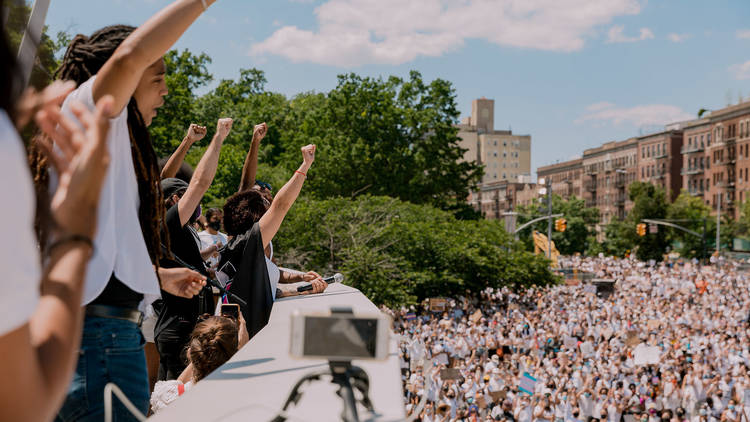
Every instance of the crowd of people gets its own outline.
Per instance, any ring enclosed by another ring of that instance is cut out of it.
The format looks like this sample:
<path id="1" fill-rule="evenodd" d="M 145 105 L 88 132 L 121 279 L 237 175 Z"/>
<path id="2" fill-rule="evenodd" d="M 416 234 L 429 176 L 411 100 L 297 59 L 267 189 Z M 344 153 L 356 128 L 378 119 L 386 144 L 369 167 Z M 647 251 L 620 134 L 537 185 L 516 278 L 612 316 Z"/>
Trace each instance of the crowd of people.
<path id="1" fill-rule="evenodd" d="M 72 39 L 54 76 L 56 81 L 39 92 L 24 89 L 19 67 L 8 43 L 4 19 L 0 19 L 0 154 L 3 196 L 14 200 L 5 215 L 12 223 L 0 254 L 6 273 L 5 292 L 0 298 L 6 316 L 0 324 L 0 371 L 5 376 L 0 386 L 0 420 L 29 421 L 96 421 L 104 419 L 104 389 L 113 382 L 142 414 L 160 410 L 228 359 L 267 323 L 274 299 L 300 293 L 289 284 L 304 281 L 313 287 L 302 294 L 321 293 L 327 285 L 317 273 L 287 270 L 274 264 L 272 240 L 301 190 L 315 158 L 315 144 L 301 147 L 302 163 L 283 187 L 274 193 L 269 185 L 256 180 L 258 148 L 268 128 L 264 122 L 256 125 L 237 190 L 222 207 L 203 213 L 200 205 L 215 176 L 222 145 L 233 125 L 231 116 L 216 122 L 216 131 L 194 172 L 182 163 L 190 147 L 206 135 L 206 122 L 192 124 L 179 148 L 161 166 L 147 130 L 167 94 L 164 55 L 214 0 L 175 0 L 138 27 L 112 25 Z M 137 420 L 123 404 L 115 400 L 113 415 L 115 421 Z M 25 130 L 36 133 L 27 143 L 18 134 Z"/>
<path id="2" fill-rule="evenodd" d="M 394 313 L 397 334 L 402 335 L 401 360 L 407 413 L 420 421 L 474 421 L 503 420 L 523 422 L 618 422 L 622 420 L 630 422 L 738 422 L 750 420 L 750 344 L 748 320 L 750 277 L 734 263 L 700 266 L 690 262 L 650 264 L 628 259 L 578 257 L 561 259 L 562 266 L 616 281 L 614 293 L 601 296 L 584 284 L 515 290 L 486 290 L 477 298 L 461 297 L 448 301 L 445 312 L 431 312 L 427 303 L 418 309 L 401 309 Z"/>

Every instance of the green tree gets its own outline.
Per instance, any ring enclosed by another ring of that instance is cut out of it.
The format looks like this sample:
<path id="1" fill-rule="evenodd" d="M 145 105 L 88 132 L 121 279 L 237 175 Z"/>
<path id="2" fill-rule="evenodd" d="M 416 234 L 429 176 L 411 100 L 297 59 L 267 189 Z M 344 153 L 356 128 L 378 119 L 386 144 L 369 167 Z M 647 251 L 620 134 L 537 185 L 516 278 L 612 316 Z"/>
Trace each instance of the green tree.
<path id="1" fill-rule="evenodd" d="M 339 76 L 338 86 L 329 93 L 323 108 L 312 114 L 313 121 L 307 120 L 303 133 L 304 139 L 318 141 L 320 159 L 309 182 L 311 191 L 319 198 L 338 196 L 355 197 L 361 194 L 388 195 L 416 203 L 427 203 L 443 208 L 465 202 L 469 189 L 481 178 L 481 170 L 476 164 L 461 161 L 464 150 L 459 147 L 456 124 L 459 112 L 456 106 L 454 89 L 449 82 L 439 79 L 426 83 L 418 72 L 412 71 L 407 80 L 391 76 L 387 80 L 363 77 L 353 74 Z"/>
<path id="2" fill-rule="evenodd" d="M 553 225 L 552 239 L 558 251 L 564 255 L 571 255 L 575 253 L 585 253 L 595 239 L 595 227 L 599 219 L 599 212 L 597 208 L 587 208 L 583 199 L 572 197 L 567 200 L 558 195 L 553 194 L 551 200 L 552 214 L 563 214 L 562 218 L 566 219 L 567 225 L 565 232 L 556 232 Z M 533 219 L 547 214 L 546 205 L 539 204 L 518 207 L 519 216 L 518 221 L 519 226 Z M 533 250 L 533 243 L 531 235 L 534 229 L 546 235 L 547 231 L 547 221 L 543 220 L 522 231 L 519 235 L 528 250 Z"/>
<path id="3" fill-rule="evenodd" d="M 53 75 L 59 64 L 57 56 L 61 56 L 60 52 L 64 52 L 70 39 L 69 35 L 62 31 L 57 33 L 54 39 L 48 35 L 47 27 L 45 26 L 42 32 L 41 38 L 37 43 L 37 55 L 29 82 L 29 84 L 39 90 L 43 88 L 53 80 Z M 6 27 L 6 32 L 10 46 L 11 51 L 17 51 L 20 45 L 29 17 L 31 10 L 30 6 L 24 2 L 13 2 L 5 2 L 4 7 L 8 10 Z"/>
<path id="4" fill-rule="evenodd" d="M 668 203 L 664 189 L 659 186 L 644 182 L 634 182 L 629 187 L 629 193 L 630 199 L 634 204 L 632 209 L 626 220 L 634 230 L 636 225 L 644 219 L 664 219 L 667 215 Z M 666 250 L 669 245 L 669 239 L 663 232 L 661 227 L 660 232 L 652 234 L 648 231 L 645 237 L 638 236 L 635 242 L 637 246 L 637 258 L 643 260 L 652 260 L 661 261 Z"/>
<path id="5" fill-rule="evenodd" d="M 196 90 L 207 85 L 213 78 L 207 69 L 207 65 L 211 63 L 210 57 L 206 54 L 195 55 L 188 50 L 179 51 L 171 50 L 164 57 L 167 69 L 166 82 L 169 93 L 165 98 L 165 103 L 159 110 L 150 128 L 150 132 L 157 155 L 167 158 L 179 145 L 191 123 L 196 123 L 212 127 L 210 122 L 202 121 L 201 117 L 195 110 L 195 104 L 197 100 Z M 215 128 L 216 120 L 213 125 Z"/>
<path id="6" fill-rule="evenodd" d="M 487 287 L 547 285 L 557 281 L 549 270 L 549 262 L 543 257 L 524 251 L 521 245 L 510 237 L 498 222 L 482 220 L 458 220 L 451 213 L 426 205 L 412 204 L 388 197 L 372 197 L 365 195 L 354 199 L 338 198 L 325 200 L 303 199 L 297 202 L 285 220 L 283 228 L 274 240 L 280 262 L 291 267 L 329 272 L 340 270 L 346 275 L 347 283 L 361 290 L 376 303 L 394 305 L 412 303 L 434 295 L 451 295 L 463 293 L 467 289 L 476 293 Z"/>
<path id="7" fill-rule="evenodd" d="M 591 244 L 590 249 L 590 254 L 595 254 L 601 252 L 609 256 L 614 256 L 623 257 L 627 253 L 633 249 L 637 241 L 637 235 L 635 226 L 630 220 L 626 221 L 615 219 L 605 226 L 605 235 L 604 240 L 601 244 L 595 243 Z"/>
<path id="8" fill-rule="evenodd" d="M 698 233 L 702 234 L 704 229 L 704 220 L 706 227 L 707 237 L 710 237 L 711 229 L 715 224 L 709 223 L 711 210 L 701 198 L 690 195 L 687 191 L 683 190 L 673 203 L 668 206 L 667 213 L 667 217 L 672 220 L 679 220 L 674 223 Z M 669 229 L 670 234 L 669 239 L 672 242 L 678 242 L 682 247 L 678 250 L 682 256 L 689 257 L 701 257 L 703 253 L 703 239 L 677 229 Z"/>

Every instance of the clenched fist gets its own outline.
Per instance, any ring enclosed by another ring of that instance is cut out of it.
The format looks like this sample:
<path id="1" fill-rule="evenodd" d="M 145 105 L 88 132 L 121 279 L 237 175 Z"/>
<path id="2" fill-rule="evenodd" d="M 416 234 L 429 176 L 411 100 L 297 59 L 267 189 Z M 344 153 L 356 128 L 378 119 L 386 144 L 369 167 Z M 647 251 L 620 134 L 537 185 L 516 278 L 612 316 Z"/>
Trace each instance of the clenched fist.
<path id="1" fill-rule="evenodd" d="M 196 124 L 190 124 L 186 137 L 190 145 L 202 139 L 206 134 L 207 130 L 205 126 L 200 126 Z"/>
<path id="2" fill-rule="evenodd" d="M 315 159 L 315 155 L 316 147 L 314 144 L 310 144 L 301 148 L 303 159 L 304 164 L 308 167 L 313 163 Z"/>
<path id="3" fill-rule="evenodd" d="M 267 124 L 264 122 L 254 126 L 253 134 L 253 138 L 251 139 L 255 142 L 259 142 L 260 141 L 266 136 L 268 128 Z"/>
<path id="4" fill-rule="evenodd" d="M 220 118 L 217 123 L 217 135 L 222 141 L 226 138 L 231 130 L 233 122 L 233 118 Z"/>

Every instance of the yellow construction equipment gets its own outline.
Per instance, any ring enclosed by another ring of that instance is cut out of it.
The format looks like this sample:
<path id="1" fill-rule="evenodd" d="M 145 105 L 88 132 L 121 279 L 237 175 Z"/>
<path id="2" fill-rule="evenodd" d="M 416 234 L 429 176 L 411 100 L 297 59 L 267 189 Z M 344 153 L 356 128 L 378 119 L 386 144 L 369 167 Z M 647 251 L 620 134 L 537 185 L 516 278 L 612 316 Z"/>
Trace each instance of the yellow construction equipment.
<path id="1" fill-rule="evenodd" d="M 547 236 L 537 231 L 533 233 L 534 246 L 534 250 L 535 254 L 543 253 L 547 257 L 550 241 L 549 243 Z M 549 255 L 552 262 L 552 267 L 555 268 L 558 266 L 558 259 L 560 255 L 559 251 L 555 248 L 554 242 L 551 242 L 551 252 Z"/>

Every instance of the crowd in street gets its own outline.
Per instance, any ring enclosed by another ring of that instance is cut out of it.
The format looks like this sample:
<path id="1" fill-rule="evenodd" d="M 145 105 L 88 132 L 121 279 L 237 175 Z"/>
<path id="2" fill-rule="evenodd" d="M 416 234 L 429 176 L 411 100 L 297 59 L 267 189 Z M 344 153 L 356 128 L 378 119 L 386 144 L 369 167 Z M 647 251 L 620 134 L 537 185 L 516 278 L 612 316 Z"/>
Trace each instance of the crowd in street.
<path id="1" fill-rule="evenodd" d="M 616 281 L 614 294 L 600 298 L 590 286 L 563 284 L 545 288 L 485 290 L 477 298 L 459 297 L 447 301 L 445 312 L 431 312 L 427 301 L 417 308 L 394 311 L 396 333 L 402 336 L 400 353 L 407 414 L 423 421 L 474 421 L 505 420 L 523 422 L 627 421 L 650 422 L 738 422 L 750 420 L 750 397 L 748 315 L 750 309 L 749 276 L 734 263 L 700 266 L 696 262 L 650 264 L 631 259 L 563 257 L 561 266 Z"/>

